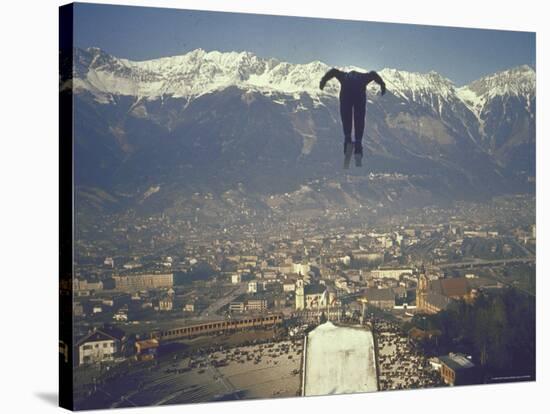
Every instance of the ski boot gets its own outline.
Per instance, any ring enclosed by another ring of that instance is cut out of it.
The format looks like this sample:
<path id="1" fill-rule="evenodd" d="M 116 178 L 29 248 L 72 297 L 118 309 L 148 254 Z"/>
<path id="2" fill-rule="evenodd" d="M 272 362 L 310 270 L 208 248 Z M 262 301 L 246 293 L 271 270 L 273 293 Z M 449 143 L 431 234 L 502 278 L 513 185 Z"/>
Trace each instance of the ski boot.
<path id="1" fill-rule="evenodd" d="M 363 151 L 362 143 L 360 142 L 355 142 L 354 154 L 355 162 L 356 167 L 361 167 L 362 165 Z"/>
<path id="2" fill-rule="evenodd" d="M 350 141 L 345 141 L 344 144 L 344 156 L 345 154 L 344 163 L 344 169 L 349 169 L 351 158 L 353 151 L 353 143 Z"/>

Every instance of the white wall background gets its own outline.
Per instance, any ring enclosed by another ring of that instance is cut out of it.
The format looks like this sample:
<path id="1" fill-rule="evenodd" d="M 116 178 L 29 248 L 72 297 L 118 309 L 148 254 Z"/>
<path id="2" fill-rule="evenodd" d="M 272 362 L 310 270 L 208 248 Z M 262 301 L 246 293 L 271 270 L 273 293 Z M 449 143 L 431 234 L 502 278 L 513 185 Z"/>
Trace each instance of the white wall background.
<path id="1" fill-rule="evenodd" d="M 58 85 L 57 48 L 58 0 L 16 1 L 2 2 L 0 17 L 0 181 L 0 293 L 0 411 L 7 413 L 27 412 L 44 413 L 62 411 L 57 406 L 57 270 L 58 256 L 57 165 L 58 161 L 57 90 Z M 366 20 L 537 31 L 537 110 L 538 268 L 538 382 L 534 383 L 326 397 L 238 402 L 134 409 L 128 412 L 205 413 L 220 409 L 227 413 L 333 412 L 386 410 L 390 412 L 457 413 L 472 412 L 519 413 L 529 411 L 542 412 L 549 388 L 548 356 L 544 349 L 548 347 L 547 306 L 548 284 L 545 280 L 549 265 L 549 205 L 546 179 L 550 179 L 549 167 L 542 162 L 549 154 L 546 134 L 548 130 L 548 66 L 549 37 L 548 12 L 543 1 L 419 0 L 363 1 L 339 0 L 330 2 L 285 0 L 180 0 L 116 1 L 108 3 L 203 9 Z"/>

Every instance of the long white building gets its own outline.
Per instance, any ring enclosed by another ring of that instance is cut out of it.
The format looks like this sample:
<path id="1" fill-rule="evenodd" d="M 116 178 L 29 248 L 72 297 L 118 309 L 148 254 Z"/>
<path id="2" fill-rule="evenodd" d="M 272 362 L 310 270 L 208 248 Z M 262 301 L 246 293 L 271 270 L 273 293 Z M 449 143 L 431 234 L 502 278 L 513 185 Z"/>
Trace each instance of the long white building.
<path id="1" fill-rule="evenodd" d="M 149 274 L 114 275 L 113 278 L 115 282 L 115 287 L 117 290 L 130 291 L 163 288 L 169 288 L 173 286 L 173 273 L 151 273 Z"/>
<path id="2" fill-rule="evenodd" d="M 376 279 L 387 278 L 392 278 L 398 280 L 401 275 L 413 275 L 413 269 L 409 268 L 387 268 L 381 268 L 373 270 L 370 273 L 372 277 Z"/>

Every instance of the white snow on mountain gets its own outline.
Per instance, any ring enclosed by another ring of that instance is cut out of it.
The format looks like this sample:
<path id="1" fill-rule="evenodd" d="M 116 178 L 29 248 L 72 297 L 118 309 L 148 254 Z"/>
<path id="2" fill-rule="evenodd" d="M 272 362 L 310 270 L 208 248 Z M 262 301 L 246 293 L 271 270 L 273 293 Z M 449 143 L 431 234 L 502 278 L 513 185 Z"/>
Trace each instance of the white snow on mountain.
<path id="1" fill-rule="evenodd" d="M 267 93 L 276 92 L 291 94 L 307 93 L 313 96 L 338 94 L 339 88 L 337 81 L 330 81 L 322 92 L 319 88 L 319 80 L 331 67 L 319 60 L 304 64 L 294 64 L 273 59 L 263 59 L 249 52 L 223 52 L 215 51 L 207 52 L 201 49 L 197 49 L 183 55 L 142 61 L 132 61 L 111 56 L 96 47 L 77 51 L 76 61 L 80 68 L 74 82 L 75 88 L 88 90 L 105 101 L 105 94 L 125 95 L 155 99 L 163 95 L 171 95 L 175 97 L 195 97 L 234 85 Z M 426 74 L 414 73 L 392 69 L 385 69 L 379 73 L 388 81 L 388 90 L 408 100 L 414 100 L 419 96 L 430 93 L 446 97 L 454 92 L 453 83 L 434 72 Z M 341 69 L 346 70 L 356 70 L 366 72 L 364 68 L 349 66 Z M 373 92 L 377 91 L 378 86 L 372 86 Z"/>
<path id="2" fill-rule="evenodd" d="M 452 103 L 459 99 L 456 94 L 455 86 L 453 82 L 434 71 L 427 73 L 409 72 L 401 70 L 387 68 L 380 71 L 379 73 L 386 83 L 388 91 L 408 101 L 430 106 L 441 115 L 444 103 Z"/>
<path id="3" fill-rule="evenodd" d="M 444 98 L 448 97 L 455 94 L 455 87 L 452 81 L 443 77 L 436 72 L 432 71 L 426 74 L 414 72 L 410 72 L 387 68 L 380 71 L 379 73 L 386 83 L 389 91 L 396 92 L 406 99 L 416 100 L 419 95 L 436 94 Z"/>
<path id="4" fill-rule="evenodd" d="M 290 94 L 306 92 L 313 94 L 321 93 L 318 86 L 320 78 L 330 67 L 318 61 L 305 64 L 293 64 L 272 59 L 260 58 L 249 52 L 231 52 L 223 53 L 216 51 L 207 52 L 199 48 L 184 55 L 141 61 L 115 58 L 96 48 L 91 48 L 84 51 L 78 51 L 76 60 L 83 66 L 82 70 L 78 70 L 74 85 L 76 89 L 85 89 L 97 95 L 110 94 L 127 95 L 154 99 L 164 95 L 170 95 L 174 97 L 194 97 L 233 85 L 264 91 L 276 91 Z M 335 84 L 326 88 L 326 93 L 335 93 Z"/>
<path id="5" fill-rule="evenodd" d="M 75 53 L 75 77 L 73 83 L 76 90 L 86 90 L 92 93 L 100 104 L 111 102 L 113 95 L 135 96 L 139 99 L 156 99 L 166 96 L 192 98 L 231 86 L 272 95 L 275 102 L 285 104 L 285 99 L 281 94 L 299 99 L 301 94 L 306 93 L 312 97 L 315 105 L 322 105 L 322 96 L 336 96 L 339 91 L 338 81 L 329 81 L 322 92 L 319 88 L 319 80 L 331 68 L 326 63 L 316 61 L 304 64 L 294 64 L 271 58 L 261 58 L 250 52 L 222 52 L 197 49 L 182 55 L 141 61 L 134 61 L 115 57 L 97 48 L 89 48 L 85 50 L 77 49 Z M 486 102 L 498 95 L 535 95 L 535 71 L 525 65 L 479 79 L 468 85 L 458 88 L 448 79 L 435 72 L 421 73 L 386 68 L 378 72 L 386 82 L 388 91 L 403 100 L 431 106 L 441 115 L 444 104 L 462 102 L 479 118 Z M 373 94 L 378 92 L 378 85 L 368 85 Z M 368 71 L 357 67 L 345 67 L 340 69 Z"/>
<path id="6" fill-rule="evenodd" d="M 487 102 L 498 96 L 521 96 L 526 98 L 528 105 L 531 97 L 535 96 L 536 82 L 536 72 L 529 65 L 524 65 L 499 72 L 483 77 L 469 84 L 457 89 L 457 94 L 474 113 L 479 117 L 483 110 Z"/>

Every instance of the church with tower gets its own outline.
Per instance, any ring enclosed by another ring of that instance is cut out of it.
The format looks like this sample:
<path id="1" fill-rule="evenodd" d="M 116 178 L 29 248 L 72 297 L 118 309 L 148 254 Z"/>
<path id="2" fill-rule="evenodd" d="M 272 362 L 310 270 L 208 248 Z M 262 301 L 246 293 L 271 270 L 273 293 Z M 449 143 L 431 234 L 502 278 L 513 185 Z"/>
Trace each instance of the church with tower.
<path id="1" fill-rule="evenodd" d="M 453 300 L 464 300 L 469 302 L 476 298 L 477 290 L 474 281 L 465 277 L 447 278 L 432 280 L 429 279 L 424 269 L 419 276 L 416 293 L 416 309 L 418 313 L 423 313 L 434 314 L 446 309 Z"/>

